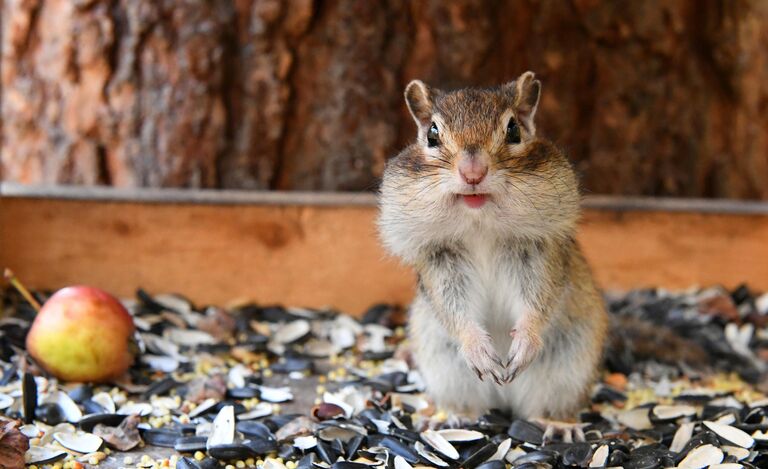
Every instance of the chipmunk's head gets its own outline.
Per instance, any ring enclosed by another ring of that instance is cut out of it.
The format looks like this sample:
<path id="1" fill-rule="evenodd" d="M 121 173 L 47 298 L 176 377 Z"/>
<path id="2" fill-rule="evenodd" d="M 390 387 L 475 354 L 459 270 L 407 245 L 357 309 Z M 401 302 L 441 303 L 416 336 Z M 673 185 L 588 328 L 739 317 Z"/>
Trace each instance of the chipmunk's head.
<path id="1" fill-rule="evenodd" d="M 422 211 L 421 216 L 464 216 L 474 219 L 492 219 L 514 224 L 522 229 L 528 226 L 529 232 L 544 231 L 560 219 L 574 220 L 578 210 L 578 193 L 576 179 L 570 164 L 554 145 L 537 137 L 534 120 L 541 92 L 541 85 L 532 72 L 526 72 L 513 81 L 497 87 L 484 89 L 471 88 L 448 92 L 432 88 L 417 79 L 405 88 L 406 103 L 419 129 L 416 142 L 390 162 L 385 173 L 382 192 L 385 203 L 403 197 L 403 207 L 414 213 Z"/>

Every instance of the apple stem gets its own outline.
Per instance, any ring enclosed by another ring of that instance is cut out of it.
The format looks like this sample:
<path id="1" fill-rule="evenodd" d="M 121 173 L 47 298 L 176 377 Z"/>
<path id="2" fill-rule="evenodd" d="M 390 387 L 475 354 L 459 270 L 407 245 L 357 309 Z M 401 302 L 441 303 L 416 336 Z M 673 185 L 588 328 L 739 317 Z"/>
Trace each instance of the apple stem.
<path id="1" fill-rule="evenodd" d="M 40 311 L 41 307 L 40 303 L 36 300 L 27 288 L 20 282 L 11 269 L 7 268 L 4 271 L 4 276 L 17 291 L 34 307 L 36 311 Z"/>

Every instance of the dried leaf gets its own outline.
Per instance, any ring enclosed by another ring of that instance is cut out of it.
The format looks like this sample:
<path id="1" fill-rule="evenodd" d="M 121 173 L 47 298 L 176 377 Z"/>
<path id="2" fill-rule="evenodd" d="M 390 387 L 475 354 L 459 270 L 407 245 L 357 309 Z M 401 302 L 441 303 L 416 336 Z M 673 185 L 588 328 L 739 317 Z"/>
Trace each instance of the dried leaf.
<path id="1" fill-rule="evenodd" d="M 219 341 L 224 341 L 232 337 L 236 327 L 236 321 L 233 316 L 222 309 L 213 307 L 209 309 L 207 315 L 199 320 L 197 324 L 197 329 L 208 333 Z"/>
<path id="2" fill-rule="evenodd" d="M 188 383 L 188 392 L 185 399 L 198 404 L 209 398 L 220 400 L 224 398 L 227 389 L 225 376 L 217 374 L 210 377 L 203 377 L 194 379 Z"/>
<path id="3" fill-rule="evenodd" d="M 18 422 L 14 421 L 6 420 L 0 422 L 0 468 L 5 469 L 16 469 L 24 467 L 25 463 L 24 455 L 29 448 L 29 439 L 18 430 Z"/>
<path id="4" fill-rule="evenodd" d="M 111 427 L 101 424 L 95 426 L 93 433 L 103 439 L 109 446 L 121 451 L 127 451 L 135 447 L 142 441 L 137 427 L 142 419 L 137 415 L 130 415 L 122 421 L 120 425 L 116 427 Z"/>

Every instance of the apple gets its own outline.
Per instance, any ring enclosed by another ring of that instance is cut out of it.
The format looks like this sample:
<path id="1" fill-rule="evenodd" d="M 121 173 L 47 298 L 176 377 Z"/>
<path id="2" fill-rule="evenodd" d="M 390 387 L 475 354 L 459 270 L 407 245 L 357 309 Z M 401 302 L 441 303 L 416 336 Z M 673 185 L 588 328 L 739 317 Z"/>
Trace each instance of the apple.
<path id="1" fill-rule="evenodd" d="M 32 358 L 53 376 L 65 381 L 94 382 L 104 382 L 118 377 L 127 371 L 133 360 L 130 344 L 134 331 L 134 324 L 131 316 L 118 300 L 103 290 L 88 286 L 71 286 L 59 290 L 45 302 L 34 320 L 26 339 L 26 347 Z"/>

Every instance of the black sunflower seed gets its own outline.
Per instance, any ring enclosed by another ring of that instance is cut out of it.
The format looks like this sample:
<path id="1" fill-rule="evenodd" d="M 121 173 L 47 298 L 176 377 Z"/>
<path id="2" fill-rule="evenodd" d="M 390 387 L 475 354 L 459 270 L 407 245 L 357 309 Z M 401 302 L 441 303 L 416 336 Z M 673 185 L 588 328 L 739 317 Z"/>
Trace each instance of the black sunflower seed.
<path id="1" fill-rule="evenodd" d="M 253 438 L 246 440 L 242 443 L 249 447 L 253 453 L 262 456 L 275 451 L 278 447 L 277 443 L 274 439 Z"/>
<path id="2" fill-rule="evenodd" d="M 24 423 L 31 424 L 34 418 L 37 405 L 37 386 L 33 375 L 24 372 L 22 385 L 23 403 L 23 411 Z"/>
<path id="3" fill-rule="evenodd" d="M 357 463 L 349 461 L 340 461 L 331 465 L 331 469 L 370 469 L 371 466 L 361 463 Z"/>
<path id="4" fill-rule="evenodd" d="M 541 428 L 527 421 L 518 419 L 512 422 L 507 432 L 507 434 L 517 441 L 529 443 L 539 446 L 542 444 L 544 432 Z"/>
<path id="5" fill-rule="evenodd" d="M 571 446 L 561 453 L 562 457 L 562 463 L 567 466 L 584 467 L 590 462 L 593 454 L 592 446 L 588 443 L 579 443 L 570 445 Z"/>
<path id="6" fill-rule="evenodd" d="M 60 406 L 54 403 L 45 403 L 37 406 L 35 413 L 37 419 L 51 426 L 56 425 L 65 421 L 65 418 Z"/>
<path id="7" fill-rule="evenodd" d="M 191 458 L 187 457 L 181 457 L 176 464 L 176 469 L 200 469 L 200 466 L 197 461 Z"/>
<path id="8" fill-rule="evenodd" d="M 255 387 L 249 387 L 247 386 L 245 387 L 232 388 L 227 390 L 227 397 L 234 399 L 248 399 L 256 397 L 260 395 L 259 389 Z"/>
<path id="9" fill-rule="evenodd" d="M 141 431 L 141 436 L 147 444 L 162 447 L 174 448 L 177 440 L 182 436 L 178 433 L 173 431 L 156 429 L 150 429 Z"/>
<path id="10" fill-rule="evenodd" d="M 540 450 L 536 451 L 533 451 L 521 456 L 515 460 L 515 468 L 516 466 L 528 463 L 535 464 L 547 464 L 554 465 L 557 459 L 558 455 L 556 452 L 547 450 Z"/>
<path id="11" fill-rule="evenodd" d="M 181 452 L 186 452 L 205 451 L 206 447 L 207 437 L 203 436 L 182 436 L 184 437 L 179 437 L 175 440 L 174 447 L 175 450 Z"/>
<path id="12" fill-rule="evenodd" d="M 309 359 L 293 357 L 289 357 L 283 361 L 276 363 L 271 366 L 272 371 L 276 373 L 286 373 L 312 371 L 313 369 L 313 362 Z"/>
<path id="13" fill-rule="evenodd" d="M 345 454 L 347 459 L 354 459 L 364 440 L 365 440 L 365 436 L 359 435 L 350 440 L 347 444 L 347 446 Z"/>
<path id="14" fill-rule="evenodd" d="M 261 422 L 251 420 L 238 422 L 236 425 L 236 430 L 249 438 L 256 438 L 268 440 L 275 440 L 275 436 L 267 425 Z"/>
<path id="15" fill-rule="evenodd" d="M 78 423 L 78 426 L 83 430 L 87 432 L 92 432 L 94 428 L 97 424 L 101 424 L 112 427 L 118 426 L 128 415 L 103 413 L 93 414 L 84 416 Z"/>
<path id="16" fill-rule="evenodd" d="M 90 399 L 93 395 L 93 388 L 87 384 L 83 384 L 72 389 L 68 394 L 70 398 L 78 404 L 82 404 L 86 400 Z"/>
<path id="17" fill-rule="evenodd" d="M 317 455 L 314 453 L 308 453 L 298 461 L 296 469 L 315 469 L 315 463 L 317 460 Z"/>
<path id="18" fill-rule="evenodd" d="M 369 446 L 381 446 L 390 450 L 395 455 L 401 456 L 410 464 L 415 464 L 419 461 L 419 457 L 415 450 L 411 448 L 394 437 L 377 435 L 368 436 L 368 442 Z"/>
<path id="19" fill-rule="evenodd" d="M 143 394 L 142 393 L 143 398 L 147 399 L 152 396 L 158 395 L 162 395 L 166 394 L 181 384 L 169 376 L 162 379 L 153 383 L 147 388 Z"/>
<path id="20" fill-rule="evenodd" d="M 318 439 L 316 444 L 315 450 L 320 459 L 327 464 L 332 464 L 338 458 L 339 454 L 333 449 L 331 445 L 323 441 Z"/>
<path id="21" fill-rule="evenodd" d="M 479 465 L 484 462 L 489 458 L 495 453 L 497 449 L 497 445 L 491 442 L 488 442 L 475 451 L 470 455 L 461 463 L 461 467 L 471 469 Z"/>
<path id="22" fill-rule="evenodd" d="M 219 460 L 230 460 L 245 459 L 253 456 L 257 456 L 247 445 L 235 443 L 233 444 L 226 444 L 213 446 L 208 449 L 208 454 L 212 457 Z"/>
<path id="23" fill-rule="evenodd" d="M 495 460 L 493 461 L 488 461 L 476 466 L 476 469 L 506 469 L 506 464 L 501 460 Z"/>

